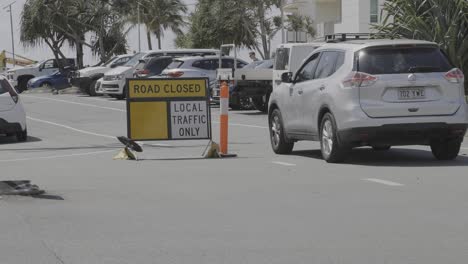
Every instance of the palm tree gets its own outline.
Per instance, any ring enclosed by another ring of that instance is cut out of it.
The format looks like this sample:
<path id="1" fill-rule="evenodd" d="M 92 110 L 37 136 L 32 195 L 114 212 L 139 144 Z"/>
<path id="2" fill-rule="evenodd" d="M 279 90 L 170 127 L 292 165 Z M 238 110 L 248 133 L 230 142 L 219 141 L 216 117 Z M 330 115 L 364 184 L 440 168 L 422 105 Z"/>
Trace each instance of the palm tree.
<path id="1" fill-rule="evenodd" d="M 181 0 L 138 0 L 135 4 L 140 6 L 140 19 L 147 29 L 147 40 L 149 49 L 152 49 L 151 37 L 151 33 L 155 34 L 158 41 L 158 48 L 161 49 L 161 41 L 165 31 L 170 29 L 177 34 L 182 34 L 181 28 L 187 24 L 184 20 L 184 16 L 187 11 L 187 8 Z M 131 23 L 137 23 L 137 18 L 138 14 L 131 14 L 130 19 Z"/>
<path id="2" fill-rule="evenodd" d="M 468 0 L 414 0 L 410 1 L 404 0 L 387 0 L 384 5 L 382 13 L 386 14 L 383 19 L 381 25 L 376 25 L 373 27 L 386 37 L 418 39 L 432 41 L 438 43 L 454 64 L 463 70 L 466 76 L 468 76 Z M 468 82 L 465 82 L 465 90 L 468 90 Z"/>
<path id="3" fill-rule="evenodd" d="M 24 45 L 33 47 L 42 45 L 44 42 L 48 45 L 58 62 L 60 68 L 63 68 L 60 58 L 65 58 L 65 57 L 61 50 L 64 43 L 67 39 L 61 30 L 54 26 L 54 24 L 60 24 L 62 21 L 61 17 L 54 14 L 46 5 L 50 2 L 47 0 L 28 0 L 25 4 L 21 16 L 20 40 Z"/>

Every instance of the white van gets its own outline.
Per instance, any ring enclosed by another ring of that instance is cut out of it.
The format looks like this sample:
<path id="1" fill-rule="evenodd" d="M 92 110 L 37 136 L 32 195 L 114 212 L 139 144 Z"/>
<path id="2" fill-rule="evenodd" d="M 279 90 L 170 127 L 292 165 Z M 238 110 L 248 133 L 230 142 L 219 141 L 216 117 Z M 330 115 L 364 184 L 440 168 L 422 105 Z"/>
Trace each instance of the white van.
<path id="1" fill-rule="evenodd" d="M 203 55 L 218 55 L 220 50 L 210 49 L 176 49 L 174 50 L 169 50 L 147 51 L 138 53 L 129 61 L 124 65 L 113 69 L 105 73 L 100 87 L 97 91 L 99 93 L 120 99 L 124 99 L 126 95 L 126 78 L 132 78 L 135 71 L 138 71 L 137 66 L 141 65 L 139 61 L 149 58 L 164 56 L 179 57 Z"/>
<path id="2" fill-rule="evenodd" d="M 275 55 L 275 61 L 273 69 L 273 89 L 275 90 L 281 83 L 281 77 L 283 73 L 288 72 L 292 72 L 293 74 L 298 70 L 304 59 L 316 49 L 320 47 L 326 43 L 324 42 L 311 42 L 309 43 L 291 43 L 281 44 L 277 47 Z"/>

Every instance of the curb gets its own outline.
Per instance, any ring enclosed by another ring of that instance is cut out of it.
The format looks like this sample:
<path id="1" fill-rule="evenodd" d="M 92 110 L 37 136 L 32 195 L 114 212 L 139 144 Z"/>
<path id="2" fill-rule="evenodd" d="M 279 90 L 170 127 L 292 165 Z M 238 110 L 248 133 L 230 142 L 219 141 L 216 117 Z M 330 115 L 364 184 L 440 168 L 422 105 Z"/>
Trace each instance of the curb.
<path id="1" fill-rule="evenodd" d="M 52 93 L 52 89 L 40 88 L 34 88 L 36 89 L 32 89 L 24 91 L 23 92 L 22 94 L 39 94 L 48 93 Z"/>
<path id="2" fill-rule="evenodd" d="M 24 91 L 22 94 L 48 94 L 82 94 L 79 88 L 75 87 L 69 87 L 71 88 L 67 88 L 56 91 L 52 89 L 41 88 L 37 88 Z"/>
<path id="3" fill-rule="evenodd" d="M 58 90 L 58 94 L 82 94 L 79 88 L 75 87 L 69 87 L 71 88 L 61 89 L 63 90 Z"/>

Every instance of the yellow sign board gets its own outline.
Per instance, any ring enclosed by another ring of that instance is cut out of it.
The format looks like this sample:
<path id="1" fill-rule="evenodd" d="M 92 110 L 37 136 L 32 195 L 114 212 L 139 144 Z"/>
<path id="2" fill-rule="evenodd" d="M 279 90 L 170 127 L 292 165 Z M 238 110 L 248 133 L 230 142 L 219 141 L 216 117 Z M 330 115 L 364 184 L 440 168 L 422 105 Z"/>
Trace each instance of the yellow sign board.
<path id="1" fill-rule="evenodd" d="M 148 138 L 159 139 L 168 139 L 167 108 L 167 102 L 134 102 L 130 104 L 130 125 L 132 128 L 132 139 L 136 140 L 140 140 Z"/>
<path id="2" fill-rule="evenodd" d="M 195 79 L 191 80 L 183 79 L 178 80 L 170 79 L 139 79 L 135 80 L 131 80 L 129 83 L 129 98 L 165 98 L 188 97 L 205 97 L 207 94 L 206 79 Z"/>
<path id="3" fill-rule="evenodd" d="M 211 116 L 209 102 L 210 104 L 208 89 L 208 79 L 204 78 L 197 78 L 193 79 L 127 79 L 128 92 L 127 97 L 127 123 L 128 137 L 134 140 L 179 140 L 202 139 L 211 139 Z"/>

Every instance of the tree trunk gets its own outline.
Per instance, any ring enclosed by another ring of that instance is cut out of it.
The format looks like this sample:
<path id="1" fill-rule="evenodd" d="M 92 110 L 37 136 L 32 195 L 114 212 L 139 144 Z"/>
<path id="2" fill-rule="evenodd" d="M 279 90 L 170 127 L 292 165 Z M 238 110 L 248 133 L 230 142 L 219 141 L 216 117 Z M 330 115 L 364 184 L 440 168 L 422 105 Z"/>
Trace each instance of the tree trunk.
<path id="1" fill-rule="evenodd" d="M 59 69 L 61 69 L 61 65 L 60 61 L 59 52 L 56 50 L 55 45 L 50 44 L 47 40 L 46 42 L 47 44 L 53 53 L 54 55 L 55 60 L 56 60 L 59 67 Z"/>
<path id="2" fill-rule="evenodd" d="M 149 29 L 147 29 L 147 36 L 148 46 L 148 50 L 152 50 L 152 44 L 151 37 L 151 33 Z"/>
<path id="3" fill-rule="evenodd" d="M 157 38 L 158 42 L 158 49 L 161 50 L 161 32 L 157 31 L 154 32 Z"/>
<path id="4" fill-rule="evenodd" d="M 53 53 L 58 66 L 60 71 L 63 70 L 63 65 L 61 61 L 60 56 L 63 55 L 60 50 L 60 41 L 57 41 L 53 39 L 50 40 L 46 38 L 44 40 L 49 47 Z"/>
<path id="5" fill-rule="evenodd" d="M 80 42 L 76 42 L 76 57 L 77 63 L 76 67 L 79 69 L 81 69 L 84 67 L 83 56 L 84 58 L 83 48 L 83 44 Z"/>
<path id="6" fill-rule="evenodd" d="M 266 34 L 265 23 L 265 10 L 263 4 L 264 3 L 260 3 L 258 7 L 258 13 L 260 25 L 261 39 L 263 48 L 263 52 L 264 56 L 263 59 L 269 59 L 270 57 L 270 52 L 268 47 L 267 32 Z"/>
<path id="7" fill-rule="evenodd" d="M 101 61 L 103 61 L 103 62 L 107 60 L 107 55 L 105 51 L 104 44 L 104 38 L 105 34 L 104 27 L 104 17 L 102 13 L 101 15 L 99 31 L 99 39 L 100 57 Z M 102 1 L 101 6 L 101 10 L 104 10 L 105 6 L 105 1 Z"/>

